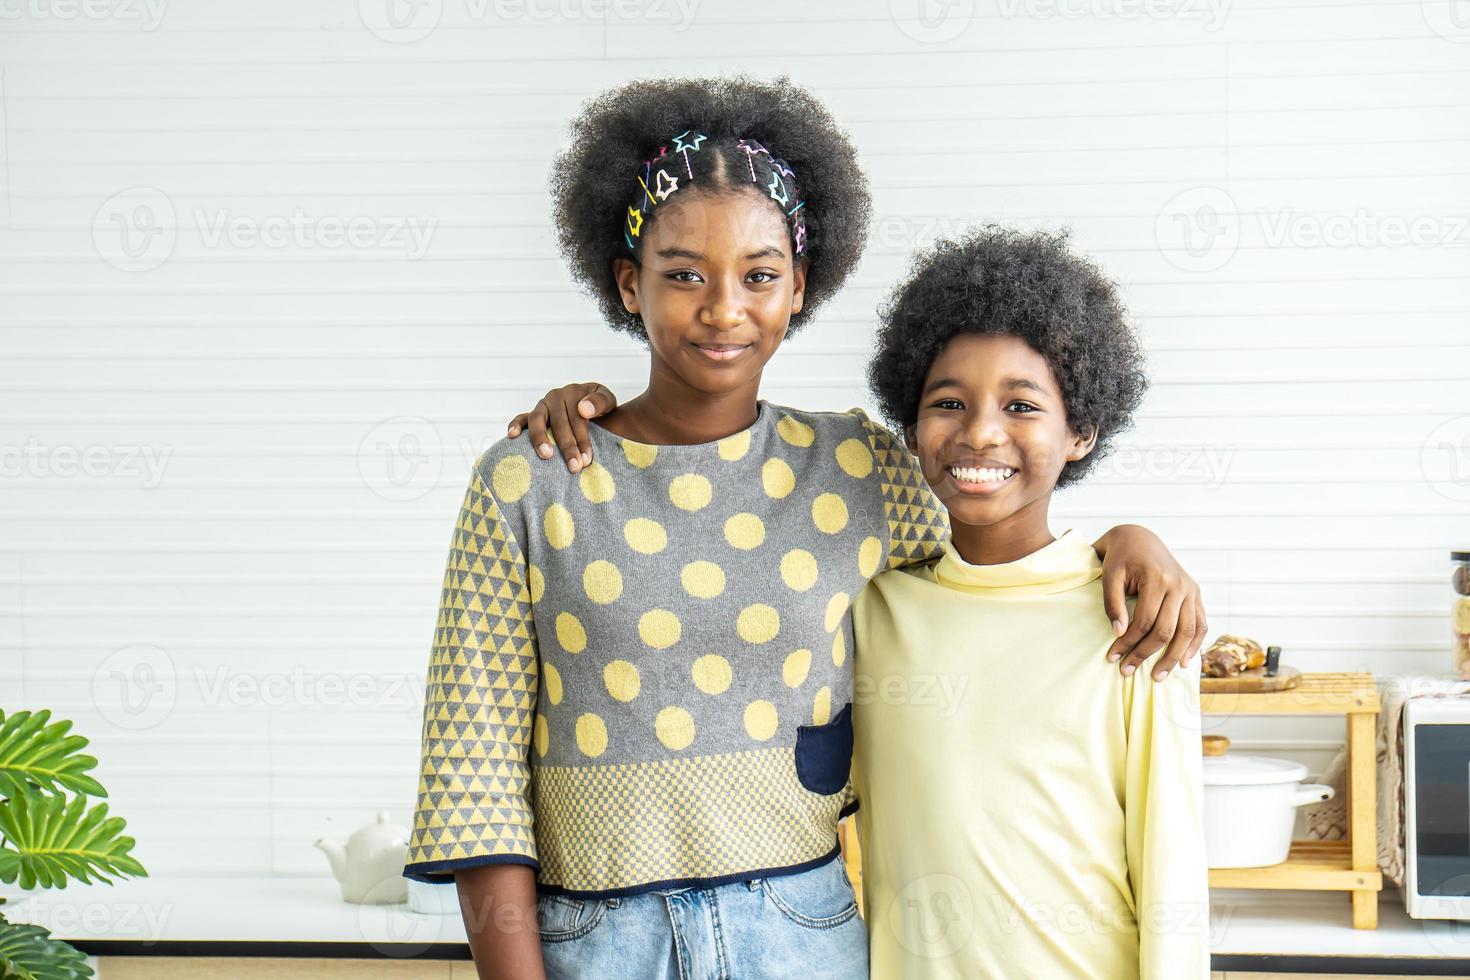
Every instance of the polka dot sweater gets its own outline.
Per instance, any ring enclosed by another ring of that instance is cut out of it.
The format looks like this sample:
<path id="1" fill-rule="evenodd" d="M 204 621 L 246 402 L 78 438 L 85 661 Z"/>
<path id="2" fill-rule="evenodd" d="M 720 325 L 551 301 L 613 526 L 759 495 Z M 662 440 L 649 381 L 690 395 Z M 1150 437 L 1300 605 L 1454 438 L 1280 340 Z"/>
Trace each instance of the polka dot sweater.
<path id="1" fill-rule="evenodd" d="M 540 890 L 585 896 L 608 896 L 802 870 L 834 855 L 837 820 L 857 804 L 850 784 L 852 659 L 849 602 L 879 570 L 938 556 L 947 534 L 946 517 L 902 443 L 862 413 L 808 413 L 761 402 L 753 426 L 714 444 L 653 446 L 591 426 L 594 462 L 577 475 L 535 456 L 526 436 L 497 443 L 474 466 L 453 537 L 428 675 L 418 799 L 406 875 L 424 881 L 448 880 L 455 869 L 497 861 L 536 867 Z"/>

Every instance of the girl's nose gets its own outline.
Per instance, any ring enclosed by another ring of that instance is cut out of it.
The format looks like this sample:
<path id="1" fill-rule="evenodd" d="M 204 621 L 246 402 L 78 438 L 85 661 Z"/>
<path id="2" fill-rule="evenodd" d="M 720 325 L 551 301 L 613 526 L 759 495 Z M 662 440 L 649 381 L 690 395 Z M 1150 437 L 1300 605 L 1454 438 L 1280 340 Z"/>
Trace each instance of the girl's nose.
<path id="1" fill-rule="evenodd" d="M 704 317 L 706 323 L 720 331 L 727 331 L 740 326 L 746 321 L 746 312 L 737 287 L 731 286 L 715 287 L 705 308 Z"/>

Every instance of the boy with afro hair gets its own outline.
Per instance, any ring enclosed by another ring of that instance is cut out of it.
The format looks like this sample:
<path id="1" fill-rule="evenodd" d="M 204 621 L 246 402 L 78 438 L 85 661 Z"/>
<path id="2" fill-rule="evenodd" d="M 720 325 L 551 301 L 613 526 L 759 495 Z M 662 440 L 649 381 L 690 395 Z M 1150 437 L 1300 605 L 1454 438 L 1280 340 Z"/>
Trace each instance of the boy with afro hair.
<path id="1" fill-rule="evenodd" d="M 881 573 L 855 603 L 855 783 L 865 804 L 860 819 L 872 975 L 947 978 L 1039 976 L 1191 980 L 1208 976 L 1208 897 L 1203 842 L 1197 663 L 1150 684 L 1154 661 L 1126 677 L 1108 668 L 1101 655 L 1116 637 L 1105 610 L 1097 556 L 1076 532 L 1051 533 L 1047 514 L 1053 491 L 1082 479 L 1129 421 L 1146 387 L 1142 353 L 1111 283 L 1092 263 L 1069 252 L 1065 236 L 989 228 L 923 253 L 885 308 L 869 379 L 881 409 L 917 456 L 926 480 L 948 511 L 952 534 L 937 561 Z"/>

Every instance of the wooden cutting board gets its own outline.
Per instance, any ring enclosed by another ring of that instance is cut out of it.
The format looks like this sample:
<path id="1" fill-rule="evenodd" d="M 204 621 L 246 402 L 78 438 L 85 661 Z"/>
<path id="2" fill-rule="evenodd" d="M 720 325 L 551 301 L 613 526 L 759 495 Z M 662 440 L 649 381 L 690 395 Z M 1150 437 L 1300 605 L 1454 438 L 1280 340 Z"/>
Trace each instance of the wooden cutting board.
<path id="1" fill-rule="evenodd" d="M 1201 693 L 1260 693 L 1287 690 L 1297 687 L 1301 680 L 1301 673 L 1296 667 L 1282 666 L 1274 677 L 1266 677 L 1264 667 L 1255 668 L 1230 677 L 1218 678 L 1202 677 L 1200 687 Z"/>

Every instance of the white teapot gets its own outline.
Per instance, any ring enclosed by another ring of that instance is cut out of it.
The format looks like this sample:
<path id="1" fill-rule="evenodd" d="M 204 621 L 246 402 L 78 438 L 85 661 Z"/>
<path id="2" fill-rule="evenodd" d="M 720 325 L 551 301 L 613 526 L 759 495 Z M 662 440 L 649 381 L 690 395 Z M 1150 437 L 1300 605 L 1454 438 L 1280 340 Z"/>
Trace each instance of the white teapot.
<path id="1" fill-rule="evenodd" d="M 409 829 L 391 824 L 389 811 L 379 811 L 375 823 L 364 826 L 353 833 L 344 845 L 336 841 L 319 839 L 313 845 L 326 854 L 345 901 L 357 904 L 392 904 L 407 901 L 407 880 L 401 875 L 407 861 Z"/>

